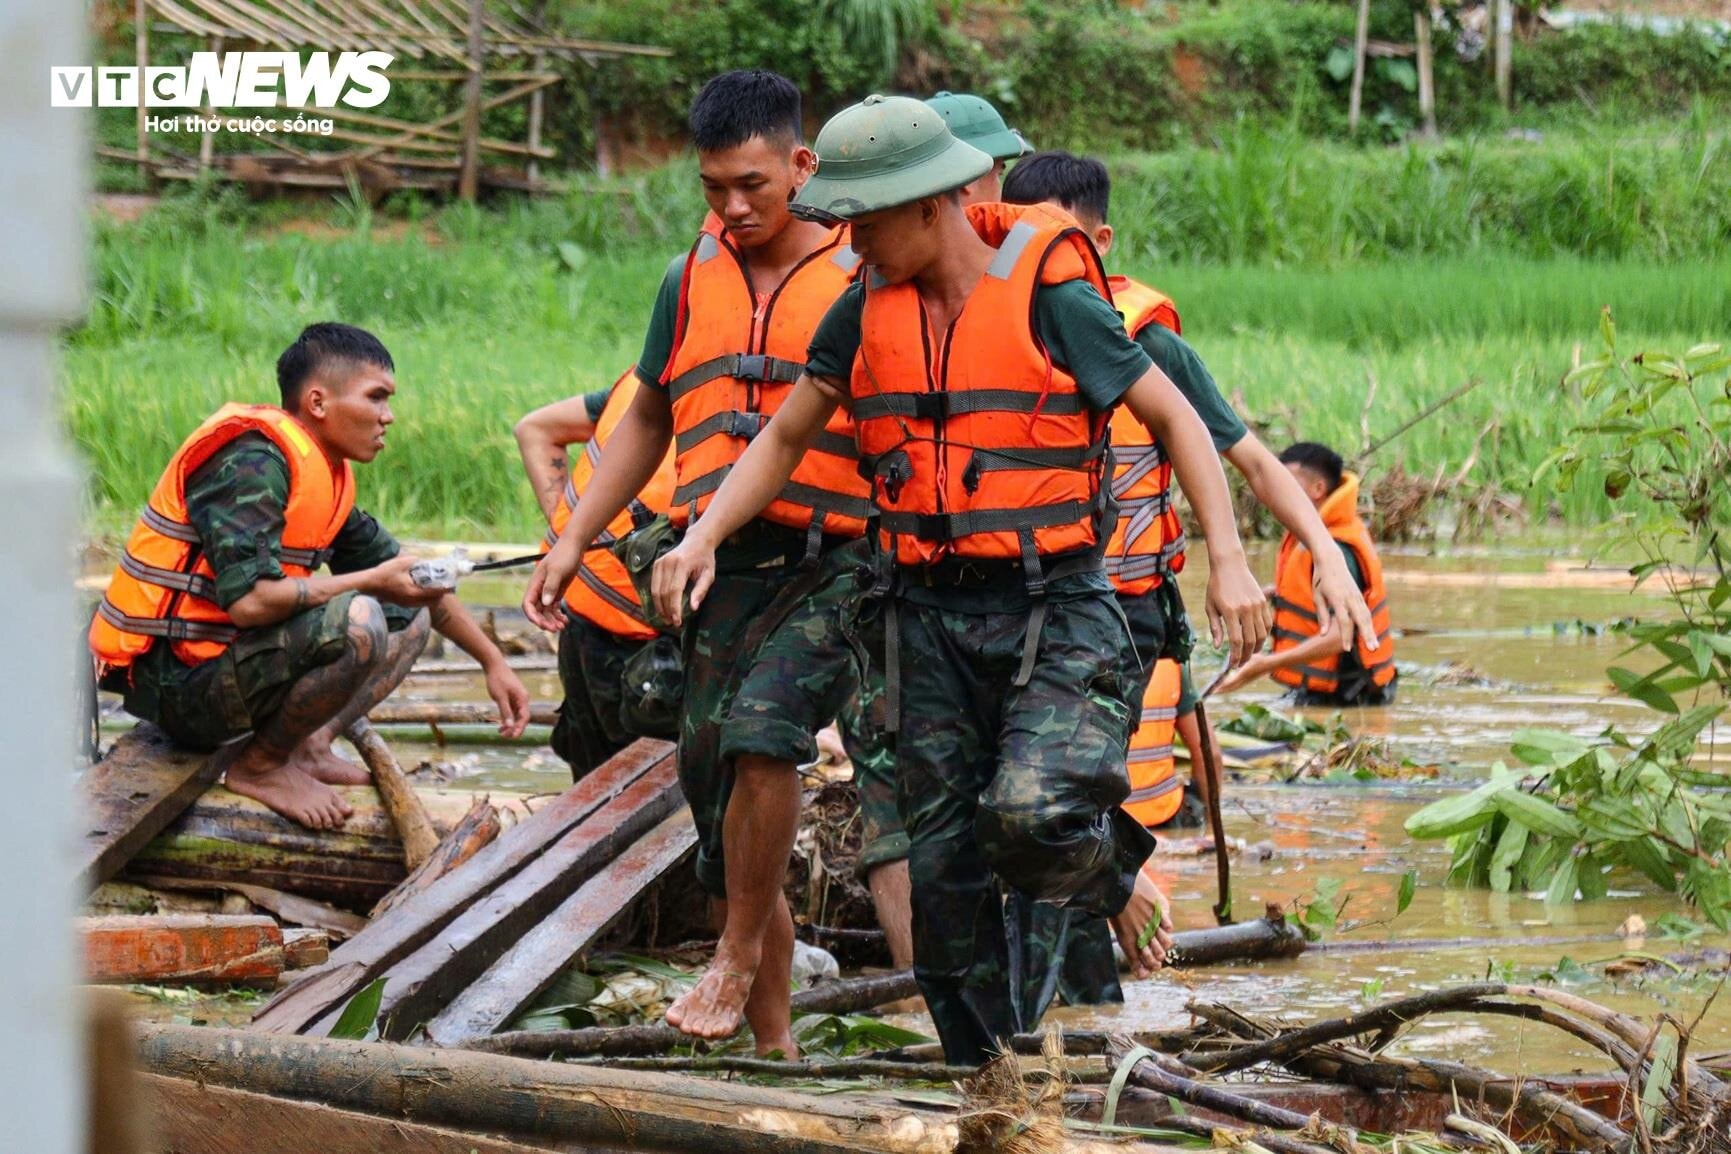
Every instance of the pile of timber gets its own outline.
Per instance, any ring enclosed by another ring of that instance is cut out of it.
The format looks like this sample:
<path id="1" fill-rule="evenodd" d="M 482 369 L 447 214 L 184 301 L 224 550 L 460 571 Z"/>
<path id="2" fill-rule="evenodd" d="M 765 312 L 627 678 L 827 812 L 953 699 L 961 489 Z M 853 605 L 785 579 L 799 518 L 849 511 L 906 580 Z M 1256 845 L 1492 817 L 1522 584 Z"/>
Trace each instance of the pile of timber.
<path id="1" fill-rule="evenodd" d="M 459 1044 L 497 1032 L 549 986 L 562 970 L 592 947 L 634 902 L 693 851 L 696 835 L 679 789 L 671 744 L 642 739 L 520 822 L 459 867 L 383 911 L 320 966 L 298 976 L 256 1015 L 256 1028 L 280 1033 L 328 1034 L 352 998 L 380 978 L 385 979 L 379 1018 L 382 1035 L 401 1039 L 424 1025 L 427 1037 L 439 1044 Z"/>

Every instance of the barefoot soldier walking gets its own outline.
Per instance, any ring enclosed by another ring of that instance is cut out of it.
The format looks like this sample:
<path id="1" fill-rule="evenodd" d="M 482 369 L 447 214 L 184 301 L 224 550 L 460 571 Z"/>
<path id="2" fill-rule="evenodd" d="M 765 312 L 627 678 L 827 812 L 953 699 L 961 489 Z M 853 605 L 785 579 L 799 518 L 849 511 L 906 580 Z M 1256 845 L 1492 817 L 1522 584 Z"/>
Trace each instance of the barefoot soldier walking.
<path id="1" fill-rule="evenodd" d="M 332 741 L 401 683 L 433 627 L 480 661 L 506 736 L 518 736 L 528 721 L 528 694 L 500 652 L 451 593 L 420 588 L 392 535 L 355 505 L 354 461 L 369 462 L 383 449 L 396 387 L 391 356 L 372 334 L 347 325 L 324 323 L 308 327 L 277 361 L 281 406 L 228 404 L 198 427 L 177 450 L 149 498 L 89 629 L 101 687 L 123 695 L 127 712 L 160 725 L 177 742 L 198 749 L 223 748 L 227 786 L 312 829 L 336 829 L 353 810 L 331 786 L 369 782 L 367 771 L 332 752 Z"/>
<path id="2" fill-rule="evenodd" d="M 655 569 L 655 600 L 670 608 L 687 593 L 701 612 L 717 573 L 715 546 L 772 500 L 839 407 L 851 409 L 879 516 L 890 591 L 876 622 L 886 644 L 900 805 L 912 842 L 916 972 L 950 1062 L 978 1064 L 1007 1036 L 1035 1025 L 1062 957 L 1040 958 L 1033 974 L 1006 940 L 1001 881 L 1035 898 L 1109 917 L 1138 976 L 1162 964 L 1165 942 L 1164 896 L 1140 870 L 1153 838 L 1117 808 L 1127 793 L 1124 763 L 1132 694 L 1122 675 L 1129 638 L 1103 571 L 1105 427 L 1108 410 L 1123 402 L 1166 444 L 1205 529 L 1214 566 L 1208 597 L 1210 618 L 1240 660 L 1267 636 L 1268 608 L 1244 561 L 1223 476 L 1201 421 L 1125 332 L 1108 299 L 1097 256 L 1072 219 L 1055 209 L 979 205 L 965 211 L 955 190 L 987 173 L 991 157 L 953 138 L 942 119 L 917 100 L 875 96 L 833 117 L 817 140 L 820 169 L 798 197 L 805 211 L 848 221 L 868 275 L 838 298 L 814 336 L 804 377 L 729 475 L 704 518 Z"/>

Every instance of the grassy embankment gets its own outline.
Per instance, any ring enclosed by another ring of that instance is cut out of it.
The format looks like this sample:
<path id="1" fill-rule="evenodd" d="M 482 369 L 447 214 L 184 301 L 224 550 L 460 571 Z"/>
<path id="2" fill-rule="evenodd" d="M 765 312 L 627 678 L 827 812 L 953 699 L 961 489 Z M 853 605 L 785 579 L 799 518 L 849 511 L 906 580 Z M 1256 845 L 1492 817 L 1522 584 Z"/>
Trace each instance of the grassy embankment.
<path id="1" fill-rule="evenodd" d="M 1579 350 L 1594 356 L 1598 308 L 1611 304 L 1626 343 L 1674 349 L 1731 336 L 1731 164 L 1719 139 L 1699 126 L 1652 134 L 1371 152 L 1321 147 L 1246 128 L 1221 148 L 1125 158 L 1117 165 L 1115 266 L 1161 284 L 1180 301 L 1189 335 L 1228 392 L 1241 391 L 1248 413 L 1305 436 L 1356 447 L 1367 380 L 1378 380 L 1370 430 L 1386 430 L 1455 384 L 1476 376 L 1486 384 L 1378 457 L 1423 472 L 1459 462 L 1488 420 L 1500 427 L 1484 444 L 1475 475 L 1517 490 L 1572 423 L 1577 404 L 1559 382 Z M 96 524 L 117 529 L 131 514 L 177 439 L 223 398 L 272 399 L 272 359 L 302 323 L 335 317 L 375 328 L 396 354 L 402 391 L 391 449 L 363 475 L 365 503 L 406 532 L 528 539 L 535 519 L 508 430 L 516 415 L 555 396 L 604 384 L 634 357 L 650 298 L 668 255 L 684 245 L 702 207 L 688 171 L 675 167 L 594 195 L 484 212 L 455 207 L 397 222 L 345 204 L 318 212 L 329 223 L 316 238 L 283 226 L 280 209 L 249 210 L 228 199 L 173 202 L 139 224 L 102 227 L 93 246 L 94 295 L 89 323 L 69 337 L 66 359 L 68 424 L 90 463 Z M 1574 524 L 1592 524 L 1608 510 L 1602 499 L 1579 499 L 1561 512 Z"/>

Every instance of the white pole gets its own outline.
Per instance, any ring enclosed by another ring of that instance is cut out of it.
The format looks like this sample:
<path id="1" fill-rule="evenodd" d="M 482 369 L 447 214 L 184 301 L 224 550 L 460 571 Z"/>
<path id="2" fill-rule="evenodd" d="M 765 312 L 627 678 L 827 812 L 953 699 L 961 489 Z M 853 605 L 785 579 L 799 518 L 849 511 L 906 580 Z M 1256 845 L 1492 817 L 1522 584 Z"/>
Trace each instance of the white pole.
<path id="1" fill-rule="evenodd" d="M 0 651 L 0 772 L 11 811 L 27 817 L 9 823 L 0 847 L 0 921 L 8 943 L 0 958 L 0 1118 L 5 1118 L 5 1148 L 37 1154 L 82 1154 L 85 1148 L 83 1011 L 74 978 L 77 971 L 71 921 L 75 899 L 71 868 L 74 664 L 77 629 L 72 581 L 72 539 L 76 484 L 73 463 L 61 443 L 54 385 L 57 329 L 82 314 L 86 131 L 84 114 L 50 106 L 50 66 L 94 63 L 82 32 L 83 5 L 0 0 L 0 43 L 18 50 L 7 58 L 9 99 L 0 100 L 0 270 L 0 367 L 9 449 L 0 456 L 0 599 L 8 618 Z"/>

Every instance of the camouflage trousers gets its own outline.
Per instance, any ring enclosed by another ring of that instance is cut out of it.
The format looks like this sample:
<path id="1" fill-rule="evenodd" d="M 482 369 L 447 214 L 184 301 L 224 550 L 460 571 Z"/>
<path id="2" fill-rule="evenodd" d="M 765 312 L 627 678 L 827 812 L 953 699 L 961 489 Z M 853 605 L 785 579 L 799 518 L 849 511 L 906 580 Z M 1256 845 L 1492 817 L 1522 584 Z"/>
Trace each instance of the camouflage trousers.
<path id="1" fill-rule="evenodd" d="M 884 671 L 878 652 L 865 654 L 867 661 L 858 692 L 850 698 L 836 722 L 853 770 L 853 780 L 859 797 L 862 843 L 856 863 L 857 878 L 864 884 L 875 868 L 908 858 L 909 839 L 898 807 L 894 752 L 884 730 Z"/>
<path id="2" fill-rule="evenodd" d="M 721 565 L 710 590 L 684 631 L 685 688 L 678 743 L 678 774 L 699 834 L 696 873 L 707 893 L 725 897 L 723 822 L 734 784 L 734 762 L 739 756 L 754 755 L 797 764 L 816 760 L 815 734 L 844 712 L 858 695 L 865 661 L 854 631 L 861 598 L 871 578 L 869 550 L 863 539 L 829 548 L 813 569 L 787 563 L 740 570 Z M 881 729 L 863 724 L 853 728 L 855 765 L 884 768 L 894 763 L 881 749 Z"/>
<path id="3" fill-rule="evenodd" d="M 1124 757 L 1132 711 L 1124 671 L 1128 634 L 1109 594 L 1085 580 L 1063 591 L 1054 583 L 1029 683 L 1015 686 L 1030 618 L 1028 612 L 966 612 L 934 603 L 928 590 L 916 600 L 899 594 L 892 603 L 899 642 L 900 726 L 894 742 L 900 805 L 910 838 L 916 974 L 950 1062 L 977 1065 L 995 1051 L 1000 1040 L 1035 1027 L 1056 990 L 1072 918 L 1111 915 L 1124 907 L 1153 839 L 1118 808 L 1128 791 Z M 1060 905 L 1057 932 L 1036 932 L 1034 903 Z"/>

